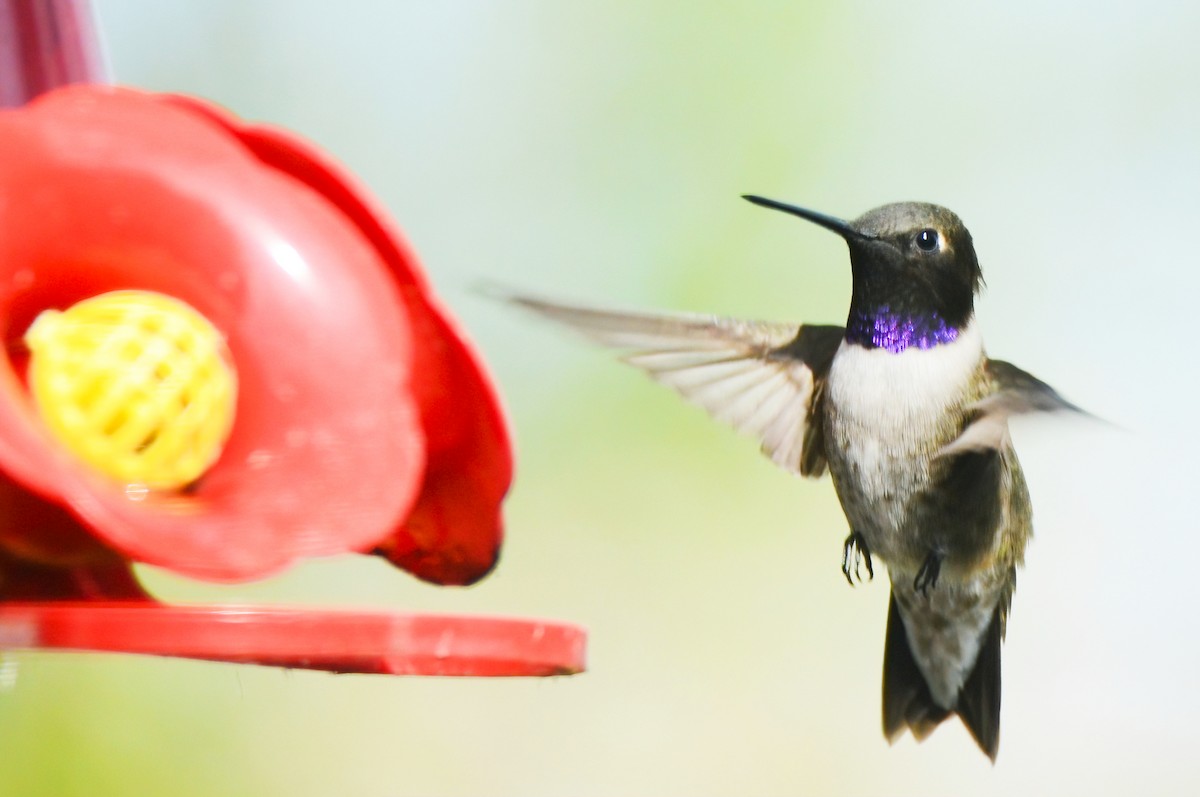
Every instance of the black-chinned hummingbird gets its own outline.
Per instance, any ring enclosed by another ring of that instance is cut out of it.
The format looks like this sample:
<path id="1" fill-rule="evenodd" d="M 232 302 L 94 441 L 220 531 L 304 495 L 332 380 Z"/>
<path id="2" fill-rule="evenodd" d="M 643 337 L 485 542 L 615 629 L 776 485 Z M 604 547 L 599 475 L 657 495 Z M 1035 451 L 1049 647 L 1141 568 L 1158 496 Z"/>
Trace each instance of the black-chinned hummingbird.
<path id="1" fill-rule="evenodd" d="M 852 295 L 846 327 L 767 323 L 706 316 L 616 312 L 513 295 L 510 300 L 627 353 L 623 359 L 740 430 L 758 438 L 767 456 L 782 467 L 813 478 L 829 471 L 850 527 L 842 552 L 842 571 L 852 585 L 863 567 L 873 576 L 872 555 L 886 562 L 892 585 L 884 653 L 883 733 L 892 742 L 907 729 L 920 741 L 951 714 L 958 714 L 980 747 L 994 761 L 998 749 L 1001 687 L 1000 649 L 1019 565 L 1032 532 L 1031 506 L 1024 478 L 1008 434 L 1008 418 L 1017 413 L 1077 409 L 1044 383 L 1011 364 L 986 357 L 973 309 L 983 278 L 969 232 L 953 212 L 929 203 L 890 203 L 849 222 L 758 196 L 745 196 L 750 202 L 798 216 L 839 234 L 848 243 L 852 272 Z"/>

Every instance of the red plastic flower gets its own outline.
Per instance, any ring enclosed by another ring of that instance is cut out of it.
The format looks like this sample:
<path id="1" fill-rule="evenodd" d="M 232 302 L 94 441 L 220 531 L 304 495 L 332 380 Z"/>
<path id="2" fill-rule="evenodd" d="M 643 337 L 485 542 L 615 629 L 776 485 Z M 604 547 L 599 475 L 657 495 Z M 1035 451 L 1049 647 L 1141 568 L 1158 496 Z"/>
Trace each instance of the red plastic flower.
<path id="1" fill-rule="evenodd" d="M 189 98 L 86 85 L 57 90 L 22 108 L 0 111 L 0 318 L 8 350 L 0 376 L 0 597 L 129 597 L 137 588 L 119 575 L 125 557 L 207 580 L 242 580 L 271 574 L 298 559 L 351 551 L 378 552 L 423 579 L 446 584 L 469 584 L 486 574 L 495 562 L 501 535 L 500 503 L 511 481 L 511 450 L 503 413 L 480 360 L 435 298 L 407 243 L 361 186 L 314 148 L 277 129 L 245 124 L 219 109 Z M 25 384 L 26 352 L 22 339 L 38 314 L 117 289 L 151 291 L 184 301 L 224 334 L 239 381 L 235 420 L 220 458 L 188 489 L 139 493 L 82 463 L 47 432 Z"/>
<path id="2" fill-rule="evenodd" d="M 130 560 L 150 562 L 201 578 L 221 580 L 259 577 L 299 558 L 351 550 L 372 551 L 432 582 L 463 585 L 479 578 L 493 566 L 500 539 L 499 505 L 511 478 L 511 450 L 497 399 L 474 353 L 434 298 L 406 244 L 362 189 L 317 151 L 278 130 L 247 125 L 196 99 L 86 88 L 61 91 L 18 111 L 0 112 L 0 321 L 8 355 L 0 360 L 0 647 L 118 651 L 343 671 L 452 675 L 553 675 L 582 671 L 586 634 L 575 626 L 531 620 L 245 606 L 170 606 L 150 600 L 131 571 Z M 105 80 L 86 0 L 0 0 L 0 105 L 20 106 L 58 85 Z"/>

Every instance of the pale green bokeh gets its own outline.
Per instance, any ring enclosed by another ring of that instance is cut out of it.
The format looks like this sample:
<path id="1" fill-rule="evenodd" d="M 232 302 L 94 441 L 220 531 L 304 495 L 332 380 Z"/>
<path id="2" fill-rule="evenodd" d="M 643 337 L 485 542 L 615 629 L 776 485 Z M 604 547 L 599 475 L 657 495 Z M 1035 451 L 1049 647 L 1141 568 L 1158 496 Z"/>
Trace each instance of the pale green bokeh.
<path id="1" fill-rule="evenodd" d="M 552 681 L 480 681 L 354 677 L 123 657 L 11 654 L 0 673 L 17 676 L 0 695 L 0 795 L 553 795 L 1183 792 L 1200 784 L 1194 752 L 1197 591 L 1182 555 L 1194 535 L 1195 360 L 1196 228 L 1200 158 L 1198 10 L 1165 2 L 1133 7 L 1028 2 L 975 10 L 951 2 L 710 4 L 610 2 L 348 2 L 96 0 L 117 78 L 132 85 L 206 95 L 243 115 L 296 129 L 342 158 L 382 197 L 418 248 L 435 283 L 487 353 L 513 414 L 520 459 L 503 562 L 490 579 L 469 590 L 434 589 L 373 560 L 313 563 L 270 583 L 218 589 L 148 575 L 168 597 L 276 601 L 549 617 L 583 623 L 591 632 L 589 673 Z M 846 528 L 829 482 L 800 482 L 757 455 L 754 446 L 559 331 L 472 294 L 472 285 L 491 280 L 570 299 L 839 323 L 850 288 L 844 245 L 822 230 L 739 201 L 748 191 L 850 216 L 887 201 L 921 198 L 954 207 L 973 231 L 990 286 L 979 307 L 991 352 L 1022 364 L 1123 429 L 1027 424 L 1016 429 L 1039 520 L 1008 632 L 1001 756 L 993 768 L 953 721 L 919 747 L 908 738 L 889 749 L 878 728 L 886 579 L 849 591 L 837 566 Z"/>

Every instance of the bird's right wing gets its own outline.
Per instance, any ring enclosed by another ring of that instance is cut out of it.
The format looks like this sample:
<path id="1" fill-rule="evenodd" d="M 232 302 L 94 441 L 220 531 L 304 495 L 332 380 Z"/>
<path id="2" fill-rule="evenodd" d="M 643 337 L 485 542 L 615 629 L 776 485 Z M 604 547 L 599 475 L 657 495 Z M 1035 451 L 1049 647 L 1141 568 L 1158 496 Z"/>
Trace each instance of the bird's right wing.
<path id="1" fill-rule="evenodd" d="M 806 476 L 820 476 L 827 467 L 820 423 L 813 421 L 823 397 L 825 380 L 833 357 L 843 337 L 844 329 L 833 326 L 801 326 L 737 320 L 712 316 L 611 311 L 508 294 L 508 301 L 572 328 L 600 344 L 628 351 L 622 358 L 739 431 L 760 439 L 763 451 L 778 465 Z"/>

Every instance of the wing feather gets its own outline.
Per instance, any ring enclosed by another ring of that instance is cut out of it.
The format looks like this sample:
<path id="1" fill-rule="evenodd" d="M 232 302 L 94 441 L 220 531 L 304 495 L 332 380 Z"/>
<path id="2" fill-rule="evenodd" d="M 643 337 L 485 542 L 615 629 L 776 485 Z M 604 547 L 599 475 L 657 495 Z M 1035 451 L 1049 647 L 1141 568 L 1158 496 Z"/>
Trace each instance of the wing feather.
<path id="1" fill-rule="evenodd" d="M 659 314 L 605 310 L 510 294 L 509 301 L 569 327 L 602 345 L 627 351 L 622 359 L 709 412 L 713 417 L 759 440 L 765 453 L 780 466 L 804 475 L 819 476 L 827 467 L 818 423 L 813 423 L 816 401 L 843 333 L 842 327 L 789 325 L 692 314 Z"/>
<path id="2" fill-rule="evenodd" d="M 1071 412 L 1087 415 L 1081 408 L 1065 399 L 1048 384 L 1006 361 L 988 359 L 986 366 L 990 388 L 989 393 L 971 407 L 973 418 L 960 435 L 940 451 L 939 455 L 944 456 L 978 450 L 1002 448 L 1008 442 L 1008 419 L 1015 415 L 1034 413 Z"/>

